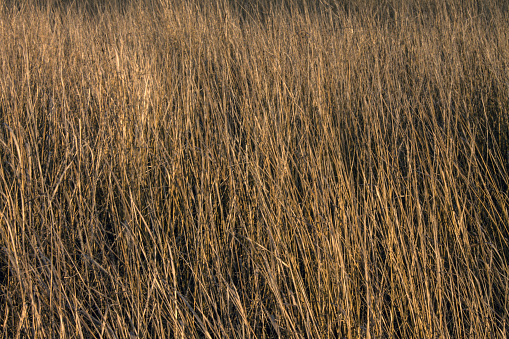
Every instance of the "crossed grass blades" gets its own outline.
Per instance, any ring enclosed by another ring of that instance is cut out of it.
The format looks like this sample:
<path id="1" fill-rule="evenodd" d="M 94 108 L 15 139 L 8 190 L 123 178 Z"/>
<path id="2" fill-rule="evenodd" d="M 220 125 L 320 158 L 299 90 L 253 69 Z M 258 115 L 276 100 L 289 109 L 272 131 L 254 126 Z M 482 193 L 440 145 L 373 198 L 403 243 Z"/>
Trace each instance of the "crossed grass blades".
<path id="1" fill-rule="evenodd" d="M 504 2 L 382 1 L 135 1 L 125 2 L 30 2 L 6 1 L 0 9 L 0 334 L 12 338 L 157 338 L 416 338 L 507 337 L 508 324 L 509 46 L 509 18 Z"/>

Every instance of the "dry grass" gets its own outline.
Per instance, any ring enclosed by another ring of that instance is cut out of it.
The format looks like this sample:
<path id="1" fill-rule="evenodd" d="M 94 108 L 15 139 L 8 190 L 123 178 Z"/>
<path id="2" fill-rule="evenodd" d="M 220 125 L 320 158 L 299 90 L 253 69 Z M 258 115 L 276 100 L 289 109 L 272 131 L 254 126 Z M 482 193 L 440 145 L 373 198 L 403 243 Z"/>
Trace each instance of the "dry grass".
<path id="1" fill-rule="evenodd" d="M 235 2 L 204 5 L 190 1 L 132 1 L 125 5 L 38 4 L 34 2 L 20 6 L 5 1 L 0 11 L 0 332 L 3 337 L 71 338 L 143 338 L 154 337 L 197 338 L 409 338 L 507 337 L 508 333 L 509 281 L 509 15 L 502 2 L 476 2 L 408 1 L 321 2 Z"/>

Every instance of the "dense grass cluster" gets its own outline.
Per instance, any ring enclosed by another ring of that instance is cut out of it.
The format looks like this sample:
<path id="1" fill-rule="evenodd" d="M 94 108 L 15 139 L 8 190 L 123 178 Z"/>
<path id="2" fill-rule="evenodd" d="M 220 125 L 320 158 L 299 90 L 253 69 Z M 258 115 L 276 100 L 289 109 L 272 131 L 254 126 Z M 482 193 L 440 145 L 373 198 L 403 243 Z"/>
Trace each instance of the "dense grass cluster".
<path id="1" fill-rule="evenodd" d="M 0 8 L 0 336 L 50 338 L 277 338 L 410 338 L 508 337 L 509 321 L 509 14 L 502 1 L 331 1 L 268 0 L 84 2 L 6 1 Z"/>

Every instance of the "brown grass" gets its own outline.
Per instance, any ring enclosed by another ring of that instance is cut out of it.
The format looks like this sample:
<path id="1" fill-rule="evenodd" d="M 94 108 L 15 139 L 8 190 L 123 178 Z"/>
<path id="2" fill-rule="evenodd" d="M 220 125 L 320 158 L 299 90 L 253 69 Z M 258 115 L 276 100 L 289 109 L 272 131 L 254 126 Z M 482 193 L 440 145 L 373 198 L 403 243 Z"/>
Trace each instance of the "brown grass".
<path id="1" fill-rule="evenodd" d="M 277 338 L 414 338 L 507 337 L 509 316 L 509 16 L 503 2 L 444 1 L 307 1 L 234 1 L 205 5 L 200 1 L 134 1 L 98 6 L 99 1 L 39 4 L 5 1 L 0 10 L 0 329 L 1 337 L 74 338 Z"/>

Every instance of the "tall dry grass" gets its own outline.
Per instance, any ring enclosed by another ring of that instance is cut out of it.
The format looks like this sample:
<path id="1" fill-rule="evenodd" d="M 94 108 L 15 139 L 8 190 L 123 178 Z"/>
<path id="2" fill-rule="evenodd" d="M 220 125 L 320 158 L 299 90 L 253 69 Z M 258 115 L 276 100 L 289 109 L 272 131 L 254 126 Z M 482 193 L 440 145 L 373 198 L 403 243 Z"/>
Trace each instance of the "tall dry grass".
<path id="1" fill-rule="evenodd" d="M 223 1 L 205 5 L 200 1 L 56 2 L 33 2 L 4 1 L 0 11 L 0 331 L 2 337 L 73 338 L 145 338 L 154 337 L 197 338 L 393 338 L 507 337 L 509 326 L 509 233 L 509 16 L 503 2 L 428 1 Z"/>

